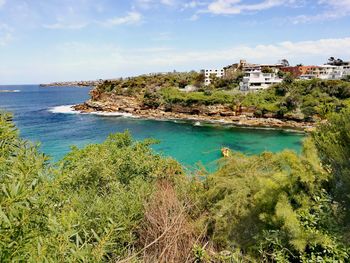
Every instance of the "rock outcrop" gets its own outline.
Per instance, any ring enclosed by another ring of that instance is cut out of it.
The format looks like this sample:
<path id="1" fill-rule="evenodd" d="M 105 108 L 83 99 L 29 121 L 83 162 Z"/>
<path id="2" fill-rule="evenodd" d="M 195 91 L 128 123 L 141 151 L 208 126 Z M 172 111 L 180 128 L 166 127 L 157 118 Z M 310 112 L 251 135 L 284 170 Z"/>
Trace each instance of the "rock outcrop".
<path id="1" fill-rule="evenodd" d="M 102 83 L 102 80 L 98 80 L 94 81 L 78 81 L 60 82 L 56 82 L 45 84 L 40 84 L 41 87 L 94 87 Z"/>
<path id="2" fill-rule="evenodd" d="M 237 110 L 228 105 L 213 105 L 209 106 L 201 105 L 196 105 L 186 106 L 178 104 L 172 104 L 159 106 L 158 108 L 151 108 L 143 105 L 142 100 L 136 97 L 120 96 L 113 94 L 102 94 L 104 93 L 92 97 L 96 100 L 91 99 L 82 104 L 74 106 L 75 110 L 83 112 L 112 112 L 129 113 L 137 117 L 146 119 L 171 120 L 187 120 L 228 124 L 247 127 L 259 127 L 304 130 L 310 130 L 314 125 L 314 123 L 302 121 L 300 116 L 290 116 L 285 119 L 279 119 L 273 116 L 264 116 L 260 118 L 254 117 L 254 112 L 252 108 L 248 108 L 246 109 L 241 107 Z"/>

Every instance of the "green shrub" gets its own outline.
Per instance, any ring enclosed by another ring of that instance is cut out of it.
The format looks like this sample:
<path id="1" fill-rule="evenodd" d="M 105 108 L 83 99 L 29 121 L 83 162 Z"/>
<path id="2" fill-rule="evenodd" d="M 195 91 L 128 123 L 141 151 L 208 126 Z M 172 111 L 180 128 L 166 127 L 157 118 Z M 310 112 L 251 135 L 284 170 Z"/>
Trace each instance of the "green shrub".
<path id="1" fill-rule="evenodd" d="M 138 142 L 133 140 L 128 132 L 109 136 L 105 142 L 80 149 L 73 147 L 71 153 L 55 165 L 50 164 L 47 157 L 39 153 L 37 147 L 21 139 L 8 114 L 0 113 L 0 262 L 116 262 L 123 259 L 138 262 L 146 259 L 167 258 L 166 252 L 171 259 L 192 252 L 188 257 L 191 262 L 348 262 L 350 257 L 348 224 L 350 201 L 348 197 L 350 183 L 350 129 L 349 125 L 350 108 L 332 115 L 327 123 L 323 124 L 305 141 L 301 156 L 290 150 L 275 154 L 267 152 L 252 156 L 236 153 L 222 161 L 217 172 L 205 175 L 201 180 L 185 176 L 179 164 L 171 159 L 166 159 L 154 153 L 149 147 L 153 140 Z M 276 105 L 271 90 L 266 95 L 258 95 L 269 105 Z M 164 93 L 187 99 L 187 95 L 168 88 Z M 213 92 L 214 100 L 231 101 L 231 97 Z M 169 250 L 166 240 L 185 247 Z M 201 93 L 192 93 L 200 98 L 206 101 L 207 97 Z M 152 241 L 141 233 L 148 233 L 153 236 Z M 168 250 L 158 250 L 160 244 Z M 177 228 L 171 230 L 173 223 Z M 170 254 L 176 250 L 178 255 Z"/>
<path id="2" fill-rule="evenodd" d="M 178 164 L 171 160 L 162 158 L 151 151 L 149 147 L 151 141 L 137 142 L 133 141 L 128 133 L 112 135 L 101 145 L 90 145 L 81 150 L 74 148 L 55 168 L 49 165 L 46 157 L 38 152 L 37 148 L 19 138 L 16 130 L 7 115 L 0 114 L 0 136 L 1 140 L 0 163 L 0 262 L 98 262 L 119 260 L 136 251 L 137 233 L 139 225 L 143 219 L 144 204 L 152 193 L 155 181 L 161 178 L 171 177 L 182 173 Z"/>
<path id="3" fill-rule="evenodd" d="M 299 156 L 289 150 L 278 154 L 266 153 L 256 156 L 249 157 L 237 153 L 224 163 L 221 169 L 206 180 L 206 191 L 203 195 L 202 204 L 204 209 L 208 211 L 207 219 L 203 222 L 207 225 L 207 233 L 219 248 L 227 250 L 238 248 L 256 258 L 263 259 L 267 262 L 301 262 L 305 259 L 319 258 L 329 262 L 335 260 L 342 262 L 349 257 L 347 249 L 339 239 L 341 235 L 341 206 L 333 201 L 326 191 L 329 179 L 329 175 L 320 165 L 315 148 L 310 141 L 305 141 L 303 156 Z"/>

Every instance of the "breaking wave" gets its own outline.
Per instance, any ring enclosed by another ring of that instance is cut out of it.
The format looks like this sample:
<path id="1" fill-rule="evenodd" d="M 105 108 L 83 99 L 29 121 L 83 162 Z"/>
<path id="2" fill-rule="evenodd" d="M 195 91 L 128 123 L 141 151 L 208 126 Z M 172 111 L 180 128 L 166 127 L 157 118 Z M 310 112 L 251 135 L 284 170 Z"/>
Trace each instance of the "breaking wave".
<path id="1" fill-rule="evenodd" d="M 76 114 L 95 115 L 101 116 L 120 117 L 134 117 L 131 113 L 113 112 L 92 112 L 88 113 L 75 110 L 73 107 L 75 105 L 61 105 L 63 106 L 58 106 L 50 108 L 48 111 L 52 113 L 59 114 Z"/>

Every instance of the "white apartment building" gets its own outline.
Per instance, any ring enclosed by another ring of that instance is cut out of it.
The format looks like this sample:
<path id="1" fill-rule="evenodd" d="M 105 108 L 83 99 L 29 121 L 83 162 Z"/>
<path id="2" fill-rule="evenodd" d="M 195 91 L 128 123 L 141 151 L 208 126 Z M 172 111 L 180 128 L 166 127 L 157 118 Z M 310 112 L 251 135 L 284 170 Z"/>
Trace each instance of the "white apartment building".
<path id="1" fill-rule="evenodd" d="M 300 76 L 301 79 L 307 79 L 318 78 L 324 80 L 339 80 L 345 77 L 350 74 L 350 64 L 341 66 L 328 65 L 324 65 L 318 66 L 311 68 L 307 74 L 305 75 Z"/>
<path id="2" fill-rule="evenodd" d="M 263 73 L 260 71 L 253 71 L 246 74 L 248 75 L 244 77 L 243 80 L 240 84 L 240 90 L 243 91 L 254 91 L 266 89 L 272 85 L 278 83 L 282 82 L 283 80 L 277 77 L 276 74 L 272 73 Z"/>
<path id="3" fill-rule="evenodd" d="M 221 69 L 210 69 L 204 70 L 205 78 L 205 85 L 210 85 L 211 83 L 211 78 L 212 76 L 216 76 L 218 78 L 222 78 L 224 75 L 224 70 L 223 68 Z"/>
<path id="4" fill-rule="evenodd" d="M 343 78 L 350 75 L 350 63 L 346 64 L 348 65 L 341 66 L 342 70 L 342 78 Z"/>
<path id="5" fill-rule="evenodd" d="M 342 71 L 341 67 L 329 65 L 323 65 L 318 67 L 318 78 L 326 80 L 334 80 L 341 79 L 342 77 Z"/>

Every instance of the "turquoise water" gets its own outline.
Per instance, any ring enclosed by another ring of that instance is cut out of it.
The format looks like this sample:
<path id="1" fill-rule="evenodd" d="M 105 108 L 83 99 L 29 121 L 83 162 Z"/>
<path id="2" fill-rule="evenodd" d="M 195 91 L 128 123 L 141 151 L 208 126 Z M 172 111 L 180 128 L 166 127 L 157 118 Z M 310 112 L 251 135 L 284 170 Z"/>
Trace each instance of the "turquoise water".
<path id="1" fill-rule="evenodd" d="M 129 130 L 136 139 L 153 138 L 160 140 L 160 144 L 152 146 L 156 151 L 166 156 L 171 156 L 186 166 L 193 167 L 201 163 L 211 170 L 221 156 L 220 147 L 228 147 L 235 151 L 239 151 L 249 154 L 254 154 L 266 151 L 278 152 L 288 148 L 300 152 L 303 135 L 301 134 L 275 130 L 264 130 L 214 126 L 196 126 L 192 123 L 141 120 L 132 118 L 63 113 L 57 106 L 70 105 L 80 103 L 88 99 L 89 88 L 72 88 L 66 87 L 50 88 L 42 88 L 36 85 L 27 85 L 25 86 L 0 86 L 4 90 L 21 90 L 17 93 L 0 93 L 0 108 L 13 112 L 15 122 L 20 129 L 22 137 L 40 143 L 42 151 L 51 156 L 56 161 L 63 157 L 70 149 L 71 144 L 82 148 L 85 144 L 102 142 L 110 133 L 121 132 Z"/>

